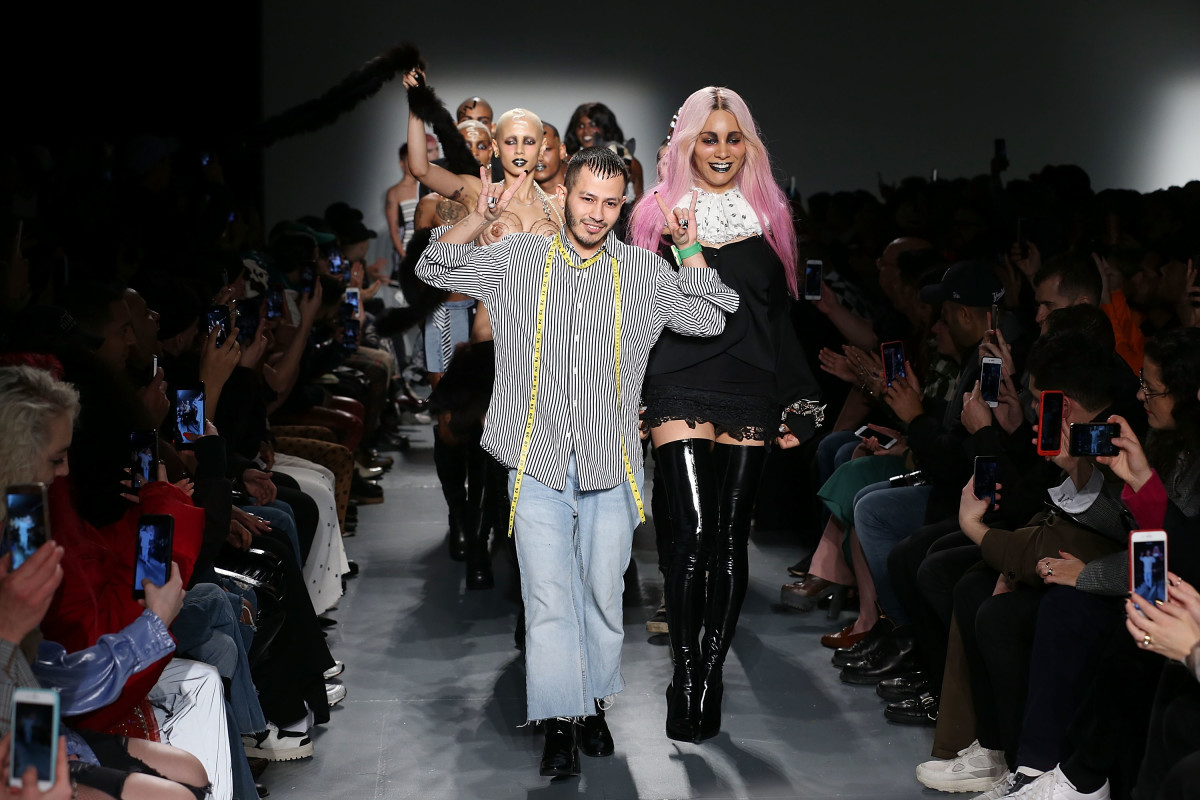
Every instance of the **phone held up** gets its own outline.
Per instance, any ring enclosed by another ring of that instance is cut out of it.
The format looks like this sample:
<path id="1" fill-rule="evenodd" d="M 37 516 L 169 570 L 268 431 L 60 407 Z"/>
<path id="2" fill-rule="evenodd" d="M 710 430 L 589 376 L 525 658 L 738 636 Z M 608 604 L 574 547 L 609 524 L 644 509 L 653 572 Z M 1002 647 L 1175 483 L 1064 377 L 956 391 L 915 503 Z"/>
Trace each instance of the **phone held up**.
<path id="1" fill-rule="evenodd" d="M 205 331 L 206 335 L 211 334 L 214 329 L 218 330 L 215 343 L 218 348 L 222 346 L 227 339 L 231 329 L 231 319 L 228 306 L 222 305 L 213 305 L 208 308 L 205 313 L 206 326 Z"/>
<path id="2" fill-rule="evenodd" d="M 1045 390 L 1040 393 L 1038 416 L 1038 434 L 1036 446 L 1038 455 L 1043 456 L 1052 456 L 1057 455 L 1061 452 L 1062 426 L 1064 399 L 1063 392 L 1055 390 Z"/>
<path id="3" fill-rule="evenodd" d="M 16 569 L 51 537 L 46 485 L 42 483 L 10 484 L 6 489 L 6 520 L 3 533 L 3 543 L 0 547 L 0 557 L 6 552 L 12 552 L 11 571 Z"/>
<path id="4" fill-rule="evenodd" d="M 998 403 L 1002 377 L 1002 359 L 993 357 L 984 357 L 981 362 L 980 383 L 980 397 L 992 408 L 998 407 Z"/>
<path id="5" fill-rule="evenodd" d="M 1167 603 L 1167 533 L 1162 530 L 1136 530 L 1131 532 L 1129 540 L 1130 576 L 1130 591 L 1151 602 Z"/>
<path id="6" fill-rule="evenodd" d="M 989 511 L 996 502 L 997 462 L 996 458 L 988 456 L 976 456 L 974 460 L 974 491 L 976 498 L 982 500 L 986 499 L 989 503 Z"/>
<path id="7" fill-rule="evenodd" d="M 204 435 L 205 411 L 205 389 L 202 381 L 192 385 L 177 387 L 175 393 L 175 402 L 176 444 L 180 447 L 189 446 Z"/>
<path id="8" fill-rule="evenodd" d="M 823 261 L 818 259 L 810 259 L 806 261 L 804 289 L 804 298 L 807 300 L 820 300 L 822 296 L 823 268 Z"/>
<path id="9" fill-rule="evenodd" d="M 38 790 L 47 791 L 55 785 L 59 728 L 60 704 L 58 692 L 52 689 L 17 687 L 13 690 L 11 710 L 11 745 L 7 781 L 8 787 L 22 787 L 25 772 L 32 766 L 36 769 Z"/>
<path id="10" fill-rule="evenodd" d="M 169 578 L 173 544 L 173 517 L 165 514 L 147 514 L 139 516 L 137 541 L 136 564 L 132 593 L 135 600 L 144 599 L 145 593 L 142 581 L 148 580 L 156 586 L 163 586 Z"/>
<path id="11" fill-rule="evenodd" d="M 1119 448 L 1110 441 L 1120 435 L 1120 425 L 1115 423 L 1073 423 L 1069 426 L 1068 435 L 1068 453 L 1075 457 L 1114 456 L 1119 454 Z"/>
<path id="12" fill-rule="evenodd" d="M 130 432 L 130 489 L 135 495 L 144 484 L 156 480 L 157 463 L 159 459 L 158 448 L 158 434 L 156 429 L 136 431 Z"/>
<path id="13" fill-rule="evenodd" d="M 270 320 L 282 318 L 284 314 L 284 290 L 282 284 L 276 282 L 272 282 L 268 284 L 266 296 L 266 318 Z"/>
<path id="14" fill-rule="evenodd" d="M 902 342 L 897 340 L 881 344 L 881 356 L 885 372 L 886 385 L 890 387 L 897 378 L 906 378 L 904 349 Z"/>

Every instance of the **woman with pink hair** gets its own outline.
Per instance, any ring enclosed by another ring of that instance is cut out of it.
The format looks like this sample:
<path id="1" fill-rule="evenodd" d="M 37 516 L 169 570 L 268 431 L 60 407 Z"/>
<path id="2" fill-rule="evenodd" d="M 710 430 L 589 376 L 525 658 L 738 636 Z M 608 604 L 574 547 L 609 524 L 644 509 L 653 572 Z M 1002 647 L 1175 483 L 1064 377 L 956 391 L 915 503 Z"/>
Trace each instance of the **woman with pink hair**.
<path id="1" fill-rule="evenodd" d="M 687 209 L 694 201 L 698 240 L 707 261 L 742 299 L 719 336 L 701 340 L 665 331 L 651 355 L 643 393 L 644 415 L 655 449 L 656 486 L 665 492 L 670 519 L 660 525 L 660 552 L 666 564 L 665 601 L 674 668 L 667 695 L 666 735 L 676 740 L 701 741 L 719 733 L 723 668 L 748 584 L 747 544 L 753 509 L 768 444 L 779 435 L 788 446 L 809 439 L 821 421 L 821 407 L 812 401 L 818 390 L 792 328 L 790 306 L 797 293 L 795 233 L 789 203 L 773 177 L 767 152 L 746 103 L 726 87 L 706 87 L 689 96 L 680 110 L 658 170 L 659 182 L 636 203 L 631 214 L 631 243 L 653 250 L 664 250 L 668 244 L 657 195 L 671 205 L 680 225 L 688 225 Z"/>

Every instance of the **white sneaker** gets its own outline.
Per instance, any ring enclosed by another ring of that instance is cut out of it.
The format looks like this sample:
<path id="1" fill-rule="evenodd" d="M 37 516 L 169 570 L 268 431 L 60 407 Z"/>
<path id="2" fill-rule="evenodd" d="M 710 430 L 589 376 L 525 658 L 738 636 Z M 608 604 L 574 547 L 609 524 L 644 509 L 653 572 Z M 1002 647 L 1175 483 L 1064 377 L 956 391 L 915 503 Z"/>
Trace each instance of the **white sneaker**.
<path id="1" fill-rule="evenodd" d="M 306 733 L 282 731 L 273 723 L 269 722 L 267 732 L 254 735 L 242 735 L 246 756 L 264 758 L 271 761 L 288 761 L 313 756 L 314 750 L 310 736 Z"/>
<path id="2" fill-rule="evenodd" d="M 916 777 L 923 785 L 936 790 L 948 792 L 987 792 L 1006 779 L 1009 774 L 1003 751 L 984 749 L 977 740 L 959 752 L 956 758 L 943 760 L 939 759 L 921 763 L 916 770 Z"/>
<path id="3" fill-rule="evenodd" d="M 332 707 L 343 701 L 347 695 L 347 691 L 345 685 L 340 683 L 326 683 L 327 698 L 329 706 Z"/>
<path id="4" fill-rule="evenodd" d="M 1069 780 L 1058 768 L 1046 772 L 1023 787 L 1005 797 L 1012 798 L 1021 798 L 1021 800 L 1110 800 L 1110 790 L 1108 781 L 1097 791 L 1090 793 L 1079 792 Z"/>
<path id="5" fill-rule="evenodd" d="M 326 681 L 333 679 L 342 674 L 345 669 L 345 663 L 339 660 L 335 660 L 335 665 L 326 671 L 323 676 Z"/>
<path id="6" fill-rule="evenodd" d="M 1019 772 L 1012 772 L 1005 779 L 998 783 L 990 790 L 977 796 L 972 800 L 999 800 L 1014 795 L 1040 777 Z"/>

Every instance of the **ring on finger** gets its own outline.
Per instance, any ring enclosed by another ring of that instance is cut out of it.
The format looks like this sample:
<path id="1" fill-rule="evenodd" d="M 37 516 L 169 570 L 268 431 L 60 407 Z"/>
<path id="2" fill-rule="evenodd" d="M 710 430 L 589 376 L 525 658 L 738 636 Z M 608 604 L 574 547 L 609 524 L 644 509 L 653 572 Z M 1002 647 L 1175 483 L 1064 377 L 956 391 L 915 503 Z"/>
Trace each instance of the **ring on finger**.
<path id="1" fill-rule="evenodd" d="M 686 217 L 680 221 L 680 227 L 683 229 L 687 229 L 689 226 L 689 221 Z"/>
<path id="2" fill-rule="evenodd" d="M 1151 646 L 1153 642 L 1151 634 L 1147 633 L 1143 637 L 1141 643 L 1143 647 L 1147 648 Z"/>

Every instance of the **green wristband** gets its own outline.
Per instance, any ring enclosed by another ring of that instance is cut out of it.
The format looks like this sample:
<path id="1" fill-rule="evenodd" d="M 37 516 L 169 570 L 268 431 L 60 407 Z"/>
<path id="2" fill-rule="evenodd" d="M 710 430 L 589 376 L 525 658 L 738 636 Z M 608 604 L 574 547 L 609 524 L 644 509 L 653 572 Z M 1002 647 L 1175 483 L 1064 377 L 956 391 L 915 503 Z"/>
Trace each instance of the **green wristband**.
<path id="1" fill-rule="evenodd" d="M 702 247 L 698 242 L 694 242 L 693 244 L 681 250 L 676 248 L 676 254 L 679 262 L 681 265 L 683 260 L 702 251 Z"/>

